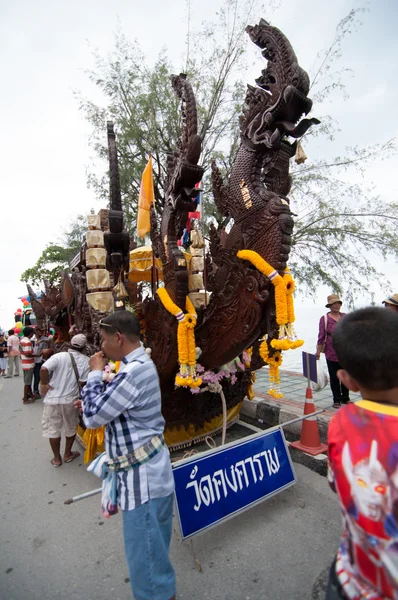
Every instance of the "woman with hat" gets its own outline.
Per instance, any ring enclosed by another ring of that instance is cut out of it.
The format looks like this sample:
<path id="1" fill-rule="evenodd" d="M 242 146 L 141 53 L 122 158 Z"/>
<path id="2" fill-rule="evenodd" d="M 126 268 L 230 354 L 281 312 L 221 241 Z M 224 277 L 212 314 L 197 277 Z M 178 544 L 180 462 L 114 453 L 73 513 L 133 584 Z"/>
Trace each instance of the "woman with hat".
<path id="1" fill-rule="evenodd" d="M 332 337 L 333 331 L 337 323 L 345 314 L 341 312 L 342 301 L 337 294 L 328 295 L 326 307 L 331 310 L 319 320 L 319 331 L 316 354 L 318 360 L 322 351 L 325 353 L 329 374 L 331 388 L 333 396 L 333 408 L 340 408 L 341 404 L 345 404 L 349 403 L 349 391 L 337 377 L 337 371 L 341 369 L 332 341 Z"/>
<path id="2" fill-rule="evenodd" d="M 395 293 L 383 301 L 384 307 L 396 312 L 398 312 L 398 293 Z"/>

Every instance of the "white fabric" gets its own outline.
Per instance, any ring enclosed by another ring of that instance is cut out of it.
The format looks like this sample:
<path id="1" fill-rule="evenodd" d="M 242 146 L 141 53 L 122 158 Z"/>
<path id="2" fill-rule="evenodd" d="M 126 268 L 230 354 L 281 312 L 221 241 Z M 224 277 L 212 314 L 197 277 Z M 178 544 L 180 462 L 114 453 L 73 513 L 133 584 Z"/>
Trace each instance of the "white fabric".
<path id="1" fill-rule="evenodd" d="M 52 356 L 46 361 L 44 367 L 50 372 L 50 379 L 49 383 L 53 390 L 49 390 L 44 399 L 44 404 L 67 404 L 71 403 L 79 397 L 79 388 L 77 383 L 70 356 L 71 353 L 75 360 L 79 376 L 79 380 L 83 382 L 87 381 L 89 370 L 89 358 L 78 351 L 70 350 L 67 352 L 61 352 Z"/>

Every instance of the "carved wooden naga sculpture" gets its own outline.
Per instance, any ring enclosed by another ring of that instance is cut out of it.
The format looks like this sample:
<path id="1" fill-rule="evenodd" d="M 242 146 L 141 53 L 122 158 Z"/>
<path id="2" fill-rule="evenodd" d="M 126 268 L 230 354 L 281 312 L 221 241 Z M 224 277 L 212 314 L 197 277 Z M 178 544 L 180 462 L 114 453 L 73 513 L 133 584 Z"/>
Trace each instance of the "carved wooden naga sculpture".
<path id="1" fill-rule="evenodd" d="M 320 123 L 317 119 L 300 119 L 303 113 L 308 114 L 313 104 L 307 97 L 309 86 L 308 74 L 298 65 L 297 58 L 287 38 L 276 28 L 261 19 L 259 24 L 246 29 L 252 41 L 262 49 L 262 54 L 268 61 L 267 67 L 256 81 L 258 87 L 248 86 L 244 110 L 240 120 L 241 142 L 227 185 L 223 183 L 219 170 L 213 161 L 212 170 L 214 197 L 220 214 L 234 218 L 232 228 L 222 246 L 219 233 L 212 228 L 209 289 L 213 292 L 209 307 L 197 332 L 198 340 L 203 351 L 202 362 L 206 365 L 221 365 L 239 354 L 265 333 L 271 338 L 278 334 L 274 312 L 273 291 L 269 279 L 236 257 L 237 251 L 245 249 L 253 250 L 283 275 L 290 251 L 293 222 L 287 196 L 290 189 L 289 160 L 295 154 L 296 144 L 288 143 L 287 136 L 297 138 L 303 135 L 312 124 Z"/>
<path id="2" fill-rule="evenodd" d="M 293 222 L 287 196 L 290 188 L 289 161 L 295 152 L 297 142 L 291 144 L 287 138 L 300 138 L 310 126 L 319 122 L 315 119 L 299 119 L 311 110 L 312 102 L 307 96 L 309 89 L 309 76 L 299 65 L 295 54 L 287 38 L 276 28 L 261 20 L 258 25 L 246 27 L 250 38 L 261 50 L 268 63 L 260 78 L 256 80 L 257 87 L 248 86 L 244 110 L 240 120 L 241 142 L 228 182 L 223 182 L 219 171 L 213 162 L 212 171 L 214 196 L 220 214 L 234 219 L 230 232 L 211 230 L 210 252 L 207 256 L 208 288 L 212 293 L 208 307 L 199 309 L 195 336 L 196 344 L 202 351 L 200 362 L 207 369 L 216 369 L 232 360 L 267 333 L 269 341 L 278 334 L 275 312 L 274 291 L 271 281 L 248 262 L 236 257 L 239 250 L 252 249 L 282 275 L 290 253 Z M 182 102 L 183 128 L 179 149 L 169 160 L 167 193 L 159 232 L 152 212 L 152 243 L 163 264 L 165 286 L 172 300 L 184 311 L 188 292 L 186 260 L 177 245 L 189 212 L 195 210 L 194 187 L 201 179 L 203 171 L 197 164 L 200 156 L 201 141 L 197 133 L 197 121 L 195 101 L 191 87 L 184 74 L 172 79 L 175 91 Z M 158 369 L 162 385 L 164 413 L 169 427 L 184 425 L 200 426 L 221 412 L 218 395 L 207 392 L 193 398 L 188 388 L 174 388 L 174 376 L 178 368 L 177 356 L 176 319 L 166 311 L 159 298 L 145 300 L 143 310 L 146 326 L 146 340 Z M 236 385 L 222 384 L 229 408 L 236 406 L 245 396 L 250 380 L 250 373 L 240 373 Z"/>

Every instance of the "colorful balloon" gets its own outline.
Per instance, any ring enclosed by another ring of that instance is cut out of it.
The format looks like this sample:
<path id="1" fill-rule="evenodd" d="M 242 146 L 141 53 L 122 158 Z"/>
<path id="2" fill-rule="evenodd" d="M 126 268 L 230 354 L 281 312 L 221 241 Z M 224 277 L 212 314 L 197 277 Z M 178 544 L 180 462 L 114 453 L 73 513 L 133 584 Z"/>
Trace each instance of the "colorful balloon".
<path id="1" fill-rule="evenodd" d="M 16 323 L 15 328 L 17 329 L 21 329 L 22 327 L 23 326 L 21 321 L 20 321 Z"/>

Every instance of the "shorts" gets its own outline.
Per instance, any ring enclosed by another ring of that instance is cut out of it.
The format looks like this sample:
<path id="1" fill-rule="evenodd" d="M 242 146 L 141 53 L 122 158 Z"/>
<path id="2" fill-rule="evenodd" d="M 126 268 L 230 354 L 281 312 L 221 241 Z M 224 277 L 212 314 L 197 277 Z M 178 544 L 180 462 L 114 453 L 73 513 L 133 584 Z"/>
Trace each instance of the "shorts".
<path id="1" fill-rule="evenodd" d="M 32 384 L 33 377 L 33 373 L 34 369 L 32 367 L 31 369 L 27 369 L 23 370 L 24 384 L 24 385 L 29 386 Z"/>
<path id="2" fill-rule="evenodd" d="M 57 438 L 61 437 L 61 433 L 63 429 L 66 437 L 71 437 L 76 434 L 79 421 L 79 411 L 71 404 L 44 404 L 42 420 L 42 435 L 46 438 Z"/>
<path id="3" fill-rule="evenodd" d="M 173 503 L 174 493 L 161 498 L 154 498 L 132 510 L 123 511 L 123 526 L 125 550 L 131 585 L 135 600 L 170 600 L 176 592 L 175 573 L 169 557 L 169 549 L 172 533 Z"/>

